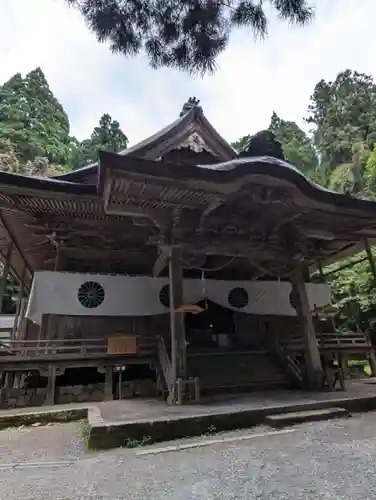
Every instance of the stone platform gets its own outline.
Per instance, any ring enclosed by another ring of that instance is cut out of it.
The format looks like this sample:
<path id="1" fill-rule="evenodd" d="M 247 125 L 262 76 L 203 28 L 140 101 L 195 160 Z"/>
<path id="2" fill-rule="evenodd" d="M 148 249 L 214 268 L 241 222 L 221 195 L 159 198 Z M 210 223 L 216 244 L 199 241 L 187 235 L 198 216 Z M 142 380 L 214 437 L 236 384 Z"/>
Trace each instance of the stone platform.
<path id="1" fill-rule="evenodd" d="M 167 406 L 165 402 L 149 399 L 106 402 L 97 404 L 94 413 L 89 410 L 90 437 L 89 435 L 89 445 L 95 448 L 108 448 L 125 445 L 130 440 L 140 440 L 161 441 L 178 438 L 200 435 L 205 433 L 240 428 L 246 428 L 262 424 L 267 416 L 294 412 L 316 410 L 337 407 L 343 408 L 350 412 L 360 412 L 376 410 L 376 384 L 357 381 L 348 383 L 347 391 L 329 392 L 287 391 L 287 390 L 214 398 L 195 405 L 175 406 Z M 367 382 L 373 382 L 369 378 Z"/>
<path id="2" fill-rule="evenodd" d="M 8 410 L 0 411 L 0 426 L 25 424 L 40 421 L 45 422 L 50 418 L 56 421 L 66 421 L 72 419 L 83 418 L 87 414 L 89 425 L 89 446 L 93 448 L 109 448 L 128 445 L 131 440 L 134 444 L 144 441 L 163 441 L 178 438 L 200 435 L 205 433 L 240 428 L 247 428 L 264 423 L 267 416 L 294 412 L 316 410 L 337 407 L 343 408 L 351 412 L 359 412 L 376 410 L 376 380 L 367 380 L 348 382 L 346 391 L 328 392 L 289 391 L 285 390 L 234 396 L 223 396 L 206 400 L 199 404 L 182 406 L 169 406 L 164 402 L 153 399 L 131 399 L 127 400 L 85 404 L 59 405 L 48 407 L 29 408 L 22 410 Z"/>

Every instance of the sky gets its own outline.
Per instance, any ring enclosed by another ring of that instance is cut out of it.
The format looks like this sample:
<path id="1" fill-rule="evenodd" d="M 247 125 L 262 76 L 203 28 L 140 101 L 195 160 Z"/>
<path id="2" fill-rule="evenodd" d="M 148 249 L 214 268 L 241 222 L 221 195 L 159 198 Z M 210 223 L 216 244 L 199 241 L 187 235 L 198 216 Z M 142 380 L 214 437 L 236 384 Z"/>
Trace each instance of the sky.
<path id="1" fill-rule="evenodd" d="M 61 0 L 0 0 L 0 84 L 18 72 L 24 74 L 40 66 L 44 72 L 53 92 L 68 113 L 72 134 L 81 139 L 89 137 L 102 114 L 108 113 L 119 122 L 131 145 L 149 136 L 176 119 L 184 102 L 193 95 L 200 100 L 206 116 L 222 136 L 230 142 L 248 134 L 252 134 L 268 126 L 273 110 L 284 120 L 293 120 L 306 127 L 303 122 L 315 84 L 322 79 L 333 80 L 338 72 L 348 68 L 376 76 L 376 61 L 372 49 L 375 40 L 374 23 L 376 16 L 376 0 L 312 0 L 312 5 L 316 5 L 316 18 L 309 27 L 300 28 L 272 19 L 268 38 L 264 41 L 256 41 L 248 30 L 240 30 L 233 33 L 228 49 L 218 59 L 218 69 L 214 75 L 194 78 L 177 70 L 167 69 L 154 70 L 150 68 L 146 57 L 142 55 L 130 59 L 120 55 L 114 55 L 105 44 L 100 44 L 89 31 L 80 15 Z"/>

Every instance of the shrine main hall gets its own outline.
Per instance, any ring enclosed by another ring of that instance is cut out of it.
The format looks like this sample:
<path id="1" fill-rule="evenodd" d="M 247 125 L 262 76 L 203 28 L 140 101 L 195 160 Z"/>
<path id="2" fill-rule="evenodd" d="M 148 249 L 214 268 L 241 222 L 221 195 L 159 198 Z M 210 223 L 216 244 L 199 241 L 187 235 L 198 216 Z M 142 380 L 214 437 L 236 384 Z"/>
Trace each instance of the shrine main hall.
<path id="1" fill-rule="evenodd" d="M 375 270 L 371 249 L 376 235 L 376 203 L 332 192 L 312 183 L 298 168 L 285 160 L 281 146 L 269 130 L 254 135 L 243 152 L 237 153 L 211 125 L 197 102 L 192 101 L 177 120 L 144 141 L 119 153 L 100 152 L 98 163 L 55 177 L 24 176 L 0 171 L 0 250 L 3 263 L 0 296 L 3 303 L 8 273 L 19 284 L 16 320 L 10 340 L 0 344 L 0 402 L 3 408 L 83 401 L 148 397 L 162 398 L 173 405 L 217 394 L 298 387 L 320 389 L 329 382 L 325 359 L 360 348 L 367 354 L 373 349 L 365 335 L 352 338 L 351 348 L 331 330 L 323 328 L 322 316 L 332 299 L 322 268 L 366 249 L 374 274 Z"/>

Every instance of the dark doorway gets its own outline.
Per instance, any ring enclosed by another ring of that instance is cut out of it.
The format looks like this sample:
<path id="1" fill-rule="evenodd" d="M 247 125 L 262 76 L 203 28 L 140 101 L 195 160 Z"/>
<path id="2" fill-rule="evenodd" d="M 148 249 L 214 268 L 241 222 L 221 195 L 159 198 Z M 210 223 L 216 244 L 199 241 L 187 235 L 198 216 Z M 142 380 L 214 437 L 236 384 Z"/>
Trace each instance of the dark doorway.
<path id="1" fill-rule="evenodd" d="M 188 343 L 188 350 L 194 350 L 211 349 L 221 347 L 220 338 L 226 335 L 229 341 L 229 346 L 234 343 L 234 334 L 235 336 L 233 311 L 217 304 L 209 300 L 202 300 L 196 304 L 205 310 L 199 314 L 186 313 L 185 317 L 186 339 Z"/>

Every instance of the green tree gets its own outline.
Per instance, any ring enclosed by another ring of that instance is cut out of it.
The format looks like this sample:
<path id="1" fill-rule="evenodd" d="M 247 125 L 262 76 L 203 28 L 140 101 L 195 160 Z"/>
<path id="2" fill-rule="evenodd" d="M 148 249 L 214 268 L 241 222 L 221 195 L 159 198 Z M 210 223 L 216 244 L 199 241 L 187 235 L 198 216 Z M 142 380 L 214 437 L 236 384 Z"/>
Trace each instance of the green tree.
<path id="1" fill-rule="evenodd" d="M 374 281 L 365 252 L 362 252 L 340 263 L 342 270 L 336 271 L 339 267 L 338 263 L 329 266 L 324 270 L 328 273 L 328 283 L 332 291 L 332 305 L 337 312 L 336 317 L 336 323 L 339 329 L 345 331 L 356 331 L 366 323 L 373 328 L 376 326 L 376 290 Z"/>
<path id="2" fill-rule="evenodd" d="M 176 67 L 185 71 L 206 73 L 215 69 L 217 56 L 227 47 L 231 31 L 238 27 L 248 27 L 255 35 L 266 36 L 268 28 L 268 21 L 265 8 L 267 3 L 273 8 L 282 20 L 304 25 L 313 18 L 313 11 L 306 0 L 271 0 L 267 2 L 260 0 L 105 0 L 98 1 L 88 0 L 64 0 L 69 4 L 75 7 L 82 13 L 91 31 L 95 33 L 99 41 L 109 43 L 112 51 L 130 56 L 134 56 L 144 49 L 152 67 Z"/>
<path id="3" fill-rule="evenodd" d="M 240 153 L 245 150 L 252 136 L 250 135 L 245 135 L 236 141 L 232 142 L 231 145 L 238 153 Z"/>
<path id="4" fill-rule="evenodd" d="M 314 145 L 320 157 L 322 168 L 329 173 L 340 165 L 348 165 L 353 163 L 354 157 L 361 150 L 372 150 L 376 139 L 376 87 L 371 76 L 347 69 L 339 74 L 333 82 L 322 80 L 318 82 L 311 97 L 307 122 L 314 125 L 313 136 Z"/>
<path id="5" fill-rule="evenodd" d="M 362 176 L 363 183 L 362 196 L 366 198 L 376 200 L 376 145 L 374 145 L 372 152 L 370 152 L 364 166 Z"/>
<path id="6" fill-rule="evenodd" d="M 314 176 L 318 169 L 318 158 L 314 148 L 310 139 L 304 131 L 294 122 L 282 120 L 273 112 L 268 130 L 272 132 L 277 140 L 282 146 L 285 159 L 301 170 L 306 175 L 310 177 Z M 232 147 L 239 153 L 245 150 L 252 139 L 252 135 L 245 135 L 238 140 L 232 143 Z"/>
<path id="7" fill-rule="evenodd" d="M 128 144 L 128 137 L 121 131 L 119 122 L 113 120 L 109 114 L 104 114 L 99 121 L 99 126 L 95 127 L 90 139 L 85 140 L 76 145 L 75 160 L 74 158 L 76 168 L 98 161 L 98 156 L 100 151 L 118 152 L 125 149 Z"/>
<path id="8" fill-rule="evenodd" d="M 276 137 L 282 144 L 286 160 L 301 170 L 305 175 L 312 176 L 318 168 L 318 158 L 310 139 L 304 131 L 294 122 L 290 121 L 286 121 L 278 117 L 277 114 L 273 112 L 269 129 L 274 133 Z"/>
<path id="9" fill-rule="evenodd" d="M 12 143 L 9 139 L 5 139 L 0 137 L 0 170 L 11 173 L 18 173 L 18 174 L 23 172 L 23 167 L 21 162 L 14 149 L 14 145 Z"/>
<path id="10" fill-rule="evenodd" d="M 370 155 L 370 151 L 367 144 L 363 143 L 357 143 L 352 146 L 352 155 L 350 160 L 346 163 L 337 166 L 330 172 L 327 181 L 328 187 L 333 190 L 347 194 L 364 196 L 365 191 L 367 188 L 364 177 L 364 170 Z"/>
<path id="11" fill-rule="evenodd" d="M 22 162 L 32 161 L 37 157 L 45 157 L 52 163 L 69 166 L 72 154 L 71 141 L 69 135 L 69 120 L 62 106 L 54 96 L 41 69 L 37 68 L 24 78 L 19 74 L 14 75 L 10 80 L 0 87 L 0 137 L 10 141 L 13 145 L 14 150 Z"/>

